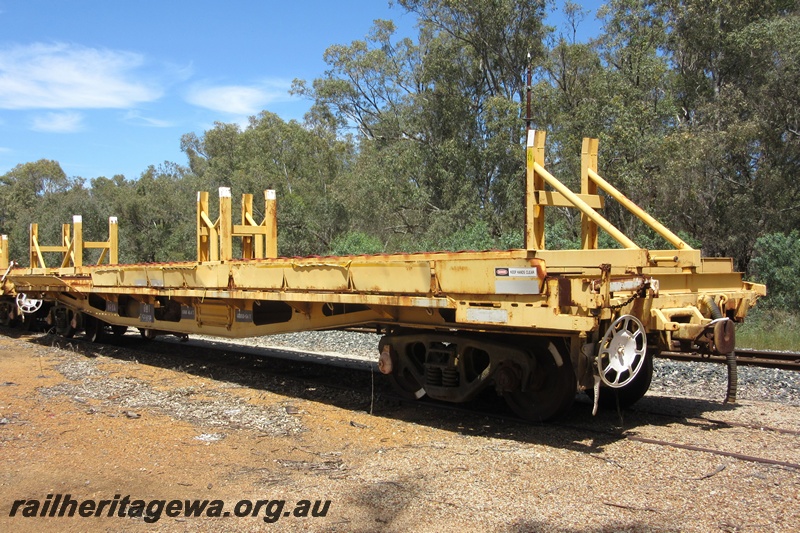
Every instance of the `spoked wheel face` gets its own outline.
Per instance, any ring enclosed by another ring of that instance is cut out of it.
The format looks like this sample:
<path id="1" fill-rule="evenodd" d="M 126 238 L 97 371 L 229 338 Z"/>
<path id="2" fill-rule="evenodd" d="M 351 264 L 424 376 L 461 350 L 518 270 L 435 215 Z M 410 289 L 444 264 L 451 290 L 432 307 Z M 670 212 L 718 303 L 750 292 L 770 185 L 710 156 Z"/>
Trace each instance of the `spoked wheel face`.
<path id="1" fill-rule="evenodd" d="M 599 398 L 599 406 L 606 408 L 626 408 L 631 406 L 643 397 L 647 392 L 651 383 L 653 374 L 653 356 L 647 355 L 641 369 L 633 379 L 628 384 L 623 387 L 613 389 L 602 386 Z M 594 391 L 590 387 L 586 392 L 590 399 L 594 400 Z"/>
<path id="2" fill-rule="evenodd" d="M 569 357 L 558 350 L 553 342 L 548 342 L 544 349 L 540 348 L 534 354 L 534 363 L 531 378 L 524 390 L 509 392 L 504 393 L 504 398 L 509 407 L 519 416 L 527 420 L 538 422 L 546 421 L 562 414 L 571 406 L 575 398 L 577 385 L 575 375 Z"/>
<path id="3" fill-rule="evenodd" d="M 599 376 L 604 384 L 613 388 L 622 388 L 633 382 L 637 375 L 643 367 L 646 357 L 647 340 L 644 326 L 637 318 L 631 315 L 623 315 L 615 320 L 608 329 L 600 343 L 600 347 L 597 357 L 597 365 Z"/>
<path id="4" fill-rule="evenodd" d="M 16 302 L 18 307 L 23 313 L 27 314 L 31 314 L 37 312 L 41 308 L 43 301 L 39 299 L 28 298 L 25 293 L 19 293 L 16 298 Z"/>

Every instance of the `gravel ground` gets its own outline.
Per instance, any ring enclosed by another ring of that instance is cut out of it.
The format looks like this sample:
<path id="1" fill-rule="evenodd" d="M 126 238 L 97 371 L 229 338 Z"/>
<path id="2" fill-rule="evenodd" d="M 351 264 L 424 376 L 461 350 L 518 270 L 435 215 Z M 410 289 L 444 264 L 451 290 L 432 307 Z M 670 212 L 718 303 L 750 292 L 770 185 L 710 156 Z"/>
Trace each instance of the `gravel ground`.
<path id="1" fill-rule="evenodd" d="M 426 405 L 377 399 L 372 414 L 369 384 L 358 388 L 322 386 L 302 379 L 307 374 L 272 372 L 215 361 L 216 352 L 206 359 L 171 355 L 199 348 L 193 343 L 146 343 L 133 334 L 129 343 L 99 344 L 41 336 L 0 337 L 0 457 L 0 531 L 187 531 L 496 532 L 795 532 L 800 521 L 800 448 L 799 373 L 741 367 L 738 406 L 722 405 L 727 379 L 722 365 L 657 361 L 652 391 L 624 416 L 605 409 L 594 416 L 585 397 L 562 420 L 546 425 L 524 424 L 470 412 L 453 412 Z M 9 516 L 10 504 L 21 498 L 43 500 L 47 494 L 70 494 L 77 499 L 108 499 L 117 494 L 150 500 L 215 499 L 232 509 L 238 500 L 285 499 L 288 510 L 301 501 L 331 501 L 330 512 L 324 516 L 298 518 L 285 513 L 271 525 L 260 517 L 164 516 L 152 524 L 138 517 L 105 516 L 69 519 Z M 337 352 L 374 361 L 378 335 L 326 332 L 253 339 L 246 343 L 287 349 Z M 658 440 L 689 445 L 690 449 L 660 446 Z M 312 374 L 349 375 L 319 367 Z"/>

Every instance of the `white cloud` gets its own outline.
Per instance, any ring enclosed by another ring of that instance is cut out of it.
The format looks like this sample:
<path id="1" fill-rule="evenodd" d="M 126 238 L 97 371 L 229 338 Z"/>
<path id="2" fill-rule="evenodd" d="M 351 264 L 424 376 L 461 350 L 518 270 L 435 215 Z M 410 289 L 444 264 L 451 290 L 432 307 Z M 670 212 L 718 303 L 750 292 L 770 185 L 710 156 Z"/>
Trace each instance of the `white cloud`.
<path id="1" fill-rule="evenodd" d="M 52 44 L 35 43 L 30 45 L 0 48 L 0 109 L 124 108 L 159 98 L 162 93 L 160 88 L 137 79 L 142 75 L 136 72 L 145 64 L 143 56 L 131 52 L 83 47 L 79 45 L 58 43 Z"/>
<path id="2" fill-rule="evenodd" d="M 55 112 L 42 114 L 34 117 L 31 129 L 35 131 L 57 133 L 70 133 L 82 130 L 83 114 L 71 111 L 66 112 Z"/>
<path id="3" fill-rule="evenodd" d="M 248 115 L 254 115 L 265 109 L 269 104 L 290 99 L 288 92 L 292 84 L 282 81 L 270 81 L 259 84 L 251 85 L 230 85 L 210 86 L 198 85 L 191 89 L 186 98 L 188 102 L 199 107 L 239 116 Z"/>
<path id="4" fill-rule="evenodd" d="M 126 113 L 124 117 L 124 120 L 132 124 L 160 128 L 165 128 L 175 126 L 172 122 L 166 120 L 143 116 L 140 112 L 131 110 Z"/>

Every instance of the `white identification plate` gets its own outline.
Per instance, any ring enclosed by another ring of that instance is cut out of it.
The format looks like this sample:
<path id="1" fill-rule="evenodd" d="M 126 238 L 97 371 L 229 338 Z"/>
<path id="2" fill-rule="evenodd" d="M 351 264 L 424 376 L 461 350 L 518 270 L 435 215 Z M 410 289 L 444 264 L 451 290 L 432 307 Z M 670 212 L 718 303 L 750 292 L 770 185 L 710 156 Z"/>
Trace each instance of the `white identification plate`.
<path id="1" fill-rule="evenodd" d="M 508 311 L 503 309 L 468 308 L 466 311 L 466 322 L 489 323 L 494 323 L 503 324 L 508 323 Z"/>
<path id="2" fill-rule="evenodd" d="M 540 294 L 540 283 L 537 267 L 495 267 L 495 294 Z"/>

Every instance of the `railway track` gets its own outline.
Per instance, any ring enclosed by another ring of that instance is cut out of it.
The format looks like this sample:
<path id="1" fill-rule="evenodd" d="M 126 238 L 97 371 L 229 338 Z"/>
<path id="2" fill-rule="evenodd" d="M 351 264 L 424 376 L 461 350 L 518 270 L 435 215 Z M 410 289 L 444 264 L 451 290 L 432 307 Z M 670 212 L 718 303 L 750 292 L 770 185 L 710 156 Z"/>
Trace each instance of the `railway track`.
<path id="1" fill-rule="evenodd" d="M 800 371 L 800 353 L 794 352 L 764 350 L 742 349 L 735 350 L 738 365 L 745 366 L 755 366 L 765 368 L 772 368 L 786 370 Z M 695 354 L 668 351 L 659 353 L 659 357 L 673 360 L 699 362 L 711 362 L 724 364 L 727 361 L 725 355 Z"/>

